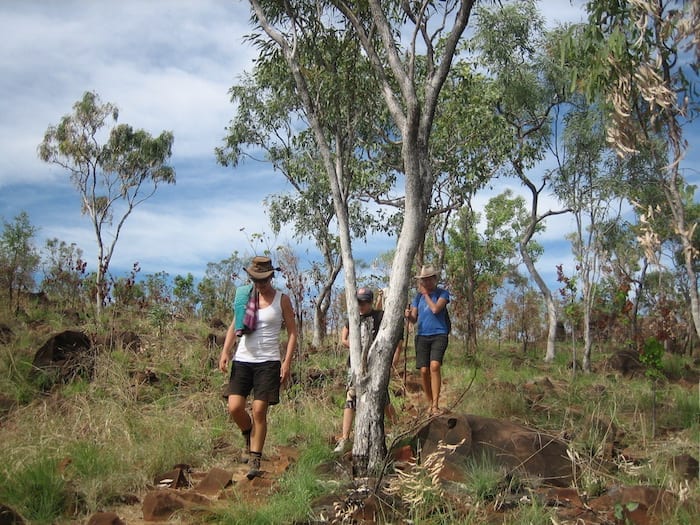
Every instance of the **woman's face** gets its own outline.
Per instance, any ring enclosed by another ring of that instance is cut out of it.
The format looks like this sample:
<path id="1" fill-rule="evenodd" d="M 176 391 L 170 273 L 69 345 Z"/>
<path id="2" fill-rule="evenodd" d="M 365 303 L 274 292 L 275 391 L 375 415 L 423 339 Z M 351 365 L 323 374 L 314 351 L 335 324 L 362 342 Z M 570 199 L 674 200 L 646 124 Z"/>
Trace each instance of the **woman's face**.
<path id="1" fill-rule="evenodd" d="M 435 289 L 436 287 L 437 281 L 437 277 L 435 276 L 429 276 L 431 277 L 421 278 L 420 281 L 420 286 L 424 288 L 425 290 L 429 292 Z"/>
<path id="2" fill-rule="evenodd" d="M 271 285 L 271 281 L 272 277 L 270 275 L 270 277 L 263 279 L 253 279 L 253 283 L 256 291 L 258 292 L 262 292 L 268 289 Z"/>

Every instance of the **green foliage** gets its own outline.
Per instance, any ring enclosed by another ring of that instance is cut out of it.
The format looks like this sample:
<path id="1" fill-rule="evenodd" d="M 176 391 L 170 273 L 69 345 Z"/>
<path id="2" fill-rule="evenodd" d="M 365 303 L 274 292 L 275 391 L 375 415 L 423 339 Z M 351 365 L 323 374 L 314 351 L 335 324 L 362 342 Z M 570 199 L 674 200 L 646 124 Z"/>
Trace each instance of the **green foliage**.
<path id="1" fill-rule="evenodd" d="M 41 288 L 51 300 L 58 302 L 69 308 L 77 308 L 81 306 L 85 298 L 81 288 L 81 282 L 85 275 L 87 264 L 83 259 L 83 251 L 73 243 L 69 245 L 64 241 L 54 238 L 47 239 L 42 259 L 43 277 Z"/>
<path id="2" fill-rule="evenodd" d="M 625 512 L 632 512 L 639 507 L 639 503 L 635 502 L 629 502 L 625 504 L 616 503 L 614 509 L 614 515 L 617 520 L 625 520 L 626 524 L 629 520 Z"/>
<path id="3" fill-rule="evenodd" d="M 217 317 L 223 320 L 229 320 L 232 315 L 232 308 L 236 287 L 244 282 L 246 277 L 243 270 L 245 263 L 236 250 L 231 256 L 216 263 L 208 263 L 203 279 L 198 283 L 197 290 L 200 300 L 202 316 L 205 320 Z"/>
<path id="4" fill-rule="evenodd" d="M 493 501 L 504 489 L 507 484 L 503 468 L 496 463 L 488 454 L 483 454 L 479 457 L 470 457 L 466 462 L 464 468 L 467 479 L 465 486 L 466 490 L 479 501 L 484 502 Z"/>
<path id="5" fill-rule="evenodd" d="M 77 491 L 77 494 L 90 512 L 95 512 L 120 495 L 119 478 L 118 472 L 124 467 L 119 465 L 119 452 L 101 444 L 82 441 L 76 441 L 67 447 L 67 456 L 70 460 L 64 477 L 71 480 Z"/>
<path id="6" fill-rule="evenodd" d="M 166 328 L 170 322 L 172 316 L 168 308 L 163 305 L 156 304 L 149 309 L 148 314 L 148 318 L 152 326 L 157 329 L 159 339 L 162 338 Z"/>
<path id="7" fill-rule="evenodd" d="M 664 348 L 662 343 L 652 336 L 646 340 L 640 354 L 640 360 L 647 368 L 645 373 L 649 378 L 654 380 L 662 378 Z"/>
<path id="8" fill-rule="evenodd" d="M 3 221 L 3 230 L 0 236 L 0 294 L 4 295 L 9 305 L 18 308 L 21 294 L 34 291 L 34 273 L 39 268 L 40 256 L 33 243 L 37 230 L 31 223 L 28 214 L 23 211 L 14 218 L 13 222 Z"/>
<path id="9" fill-rule="evenodd" d="M 659 416 L 659 422 L 663 427 L 687 429 L 695 427 L 700 429 L 700 405 L 696 391 L 687 391 L 684 389 L 676 388 L 671 391 L 665 404 L 667 407 Z"/>
<path id="10" fill-rule="evenodd" d="M 4 465 L 0 471 L 0 501 L 16 509 L 27 519 L 32 523 L 41 524 L 53 524 L 60 518 L 66 509 L 70 499 L 67 485 L 59 471 L 58 462 L 49 451 L 44 451 L 39 457 L 31 458 L 19 465 Z"/>

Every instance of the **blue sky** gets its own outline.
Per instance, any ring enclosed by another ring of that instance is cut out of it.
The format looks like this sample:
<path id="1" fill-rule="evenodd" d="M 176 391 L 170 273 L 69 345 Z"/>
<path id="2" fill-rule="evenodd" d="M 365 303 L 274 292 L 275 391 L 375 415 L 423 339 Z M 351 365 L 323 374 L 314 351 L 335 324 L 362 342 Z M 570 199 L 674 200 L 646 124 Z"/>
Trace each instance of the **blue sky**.
<path id="1" fill-rule="evenodd" d="M 207 263 L 226 259 L 232 252 L 250 253 L 248 234 L 271 231 L 261 203 L 267 195 L 285 189 L 281 176 L 265 164 L 248 161 L 236 169 L 217 166 L 213 149 L 220 145 L 234 110 L 227 92 L 243 71 L 251 69 L 255 53 L 242 39 L 250 30 L 248 4 L 239 0 L 102 0 L 5 0 L 0 3 L 0 31 L 4 36 L 0 55 L 0 218 L 9 221 L 24 210 L 38 229 L 37 246 L 43 247 L 45 239 L 54 238 L 78 245 L 84 251 L 89 270 L 95 270 L 95 242 L 89 219 L 81 215 L 79 199 L 65 172 L 37 159 L 36 149 L 49 125 L 57 123 L 88 90 L 97 92 L 102 100 L 119 106 L 119 121 L 158 134 L 165 129 L 174 132 L 175 140 L 171 162 L 176 171 L 177 185 L 160 188 L 154 197 L 135 210 L 124 227 L 112 261 L 112 274 L 124 275 L 137 260 L 144 274 L 166 271 L 171 275 L 192 273 L 197 279 L 203 275 Z M 563 237 L 574 228 L 571 220 L 559 217 L 547 224 L 547 232 L 539 239 L 547 250 L 539 265 L 551 282 L 556 263 L 572 268 L 569 244 Z M 582 21 L 582 1 L 542 0 L 541 10 L 550 23 Z M 377 237 L 357 247 L 357 255 L 366 261 L 394 247 L 392 241 Z M 480 209 L 493 192 L 486 192 L 478 197 L 476 209 Z M 289 234 L 283 232 L 277 243 L 292 242 Z M 559 206 L 545 199 L 541 209 Z M 519 185 L 510 182 L 511 189 L 520 194 Z"/>

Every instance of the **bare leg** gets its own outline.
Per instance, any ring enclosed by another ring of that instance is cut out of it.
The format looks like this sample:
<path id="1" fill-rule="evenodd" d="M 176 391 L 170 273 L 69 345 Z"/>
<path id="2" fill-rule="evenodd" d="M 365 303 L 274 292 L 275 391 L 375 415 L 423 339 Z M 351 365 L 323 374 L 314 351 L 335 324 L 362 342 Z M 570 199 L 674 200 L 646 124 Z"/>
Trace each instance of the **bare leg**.
<path id="1" fill-rule="evenodd" d="M 430 369 L 427 367 L 422 367 L 420 370 L 423 390 L 429 405 L 432 406 L 433 402 L 433 396 L 431 376 Z"/>
<path id="2" fill-rule="evenodd" d="M 254 400 L 252 405 L 253 425 L 253 431 L 251 435 L 251 452 L 262 452 L 266 437 L 267 431 L 267 422 L 266 417 L 269 404 L 265 401 L 258 400 Z"/>
<path id="3" fill-rule="evenodd" d="M 352 427 L 354 416 L 354 409 L 346 407 L 343 412 L 342 430 L 342 434 L 341 439 L 345 440 L 349 439 Z"/>
<path id="4" fill-rule="evenodd" d="M 398 417 L 396 411 L 390 401 L 388 401 L 385 407 L 385 415 L 389 422 L 395 425 L 398 421 Z"/>
<path id="5" fill-rule="evenodd" d="M 239 395 L 229 395 L 228 400 L 228 411 L 229 415 L 237 425 L 241 431 L 246 431 L 251 429 L 253 422 L 245 409 L 246 405 L 246 398 Z"/>
<path id="6" fill-rule="evenodd" d="M 439 400 L 441 389 L 441 365 L 439 361 L 431 361 L 430 366 L 430 377 L 432 396 L 432 400 L 431 411 L 435 412 L 439 412 Z"/>

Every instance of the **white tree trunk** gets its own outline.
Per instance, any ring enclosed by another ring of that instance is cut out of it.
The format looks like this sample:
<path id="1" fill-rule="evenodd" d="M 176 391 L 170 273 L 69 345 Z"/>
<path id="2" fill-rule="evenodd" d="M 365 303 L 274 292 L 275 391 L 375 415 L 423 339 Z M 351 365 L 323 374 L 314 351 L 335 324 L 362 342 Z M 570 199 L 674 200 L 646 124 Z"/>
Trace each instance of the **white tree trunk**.
<path id="1" fill-rule="evenodd" d="M 520 243 L 520 252 L 526 267 L 538 287 L 547 307 L 548 329 L 547 344 L 545 358 L 545 362 L 552 362 L 555 357 L 555 349 L 557 318 L 557 308 L 549 288 L 537 270 L 532 259 L 527 251 L 526 246 Z"/>

